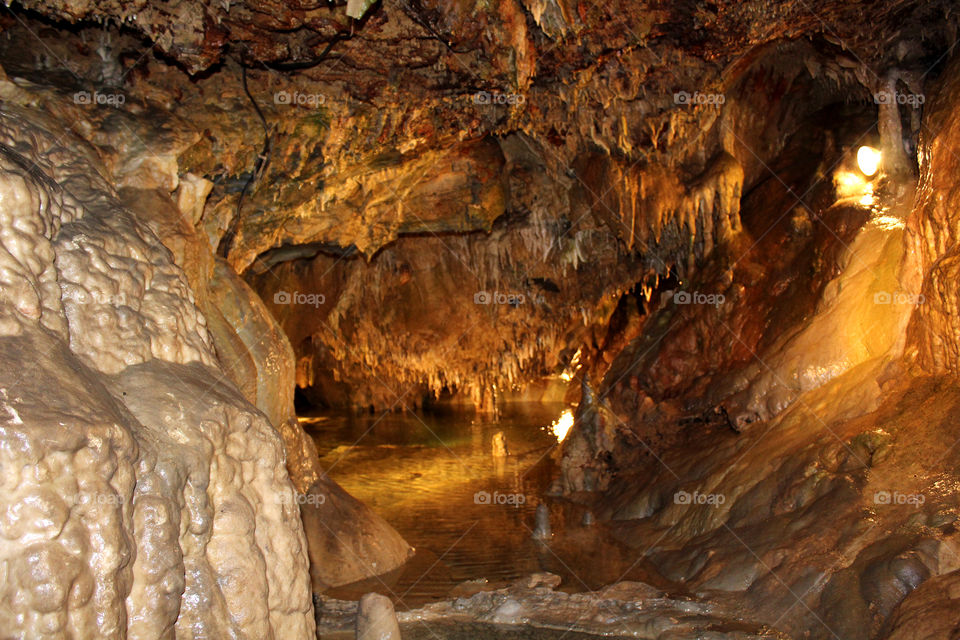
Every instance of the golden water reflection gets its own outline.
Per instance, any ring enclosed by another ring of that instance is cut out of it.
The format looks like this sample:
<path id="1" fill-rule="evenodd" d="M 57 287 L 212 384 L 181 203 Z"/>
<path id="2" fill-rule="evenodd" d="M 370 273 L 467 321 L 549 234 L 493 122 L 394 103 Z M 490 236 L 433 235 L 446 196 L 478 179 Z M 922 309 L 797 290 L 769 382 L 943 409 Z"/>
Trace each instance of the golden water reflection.
<path id="1" fill-rule="evenodd" d="M 389 590 L 378 580 L 330 592 L 334 597 L 350 598 L 371 589 L 393 596 L 399 608 L 415 607 L 426 602 L 467 594 L 472 585 L 504 585 L 536 571 L 550 571 L 563 577 L 562 589 L 580 591 L 618 580 L 626 571 L 636 579 L 642 579 L 644 567 L 634 554 L 613 542 L 602 525 L 582 526 L 583 508 L 549 501 L 554 538 L 545 544 L 532 538 L 535 510 L 555 473 L 557 437 L 550 428 L 564 412 L 564 405 L 518 404 L 509 407 L 499 422 L 485 421 L 466 411 L 441 414 L 329 415 L 300 418 L 302 424 L 318 445 L 322 464 L 332 478 L 390 522 L 418 552 L 398 574 L 384 578 Z M 509 455 L 505 459 L 492 456 L 492 439 L 499 430 L 505 434 Z"/>

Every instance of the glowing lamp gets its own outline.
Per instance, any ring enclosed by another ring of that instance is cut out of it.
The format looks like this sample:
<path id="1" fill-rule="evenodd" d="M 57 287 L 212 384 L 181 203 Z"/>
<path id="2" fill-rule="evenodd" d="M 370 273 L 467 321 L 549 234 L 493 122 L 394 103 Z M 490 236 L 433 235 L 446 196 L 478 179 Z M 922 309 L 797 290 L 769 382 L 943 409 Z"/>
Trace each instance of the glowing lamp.
<path id="1" fill-rule="evenodd" d="M 879 168 L 881 160 L 881 153 L 879 150 L 869 146 L 861 146 L 857 152 L 857 161 L 859 169 L 865 176 L 870 177 L 874 176 L 877 172 Z"/>

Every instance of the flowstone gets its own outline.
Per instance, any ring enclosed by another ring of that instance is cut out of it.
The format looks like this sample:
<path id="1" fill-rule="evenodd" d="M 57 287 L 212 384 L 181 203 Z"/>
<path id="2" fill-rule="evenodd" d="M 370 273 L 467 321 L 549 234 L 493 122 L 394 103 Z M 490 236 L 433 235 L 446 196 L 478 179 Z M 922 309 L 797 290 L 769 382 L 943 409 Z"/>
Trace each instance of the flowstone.
<path id="1" fill-rule="evenodd" d="M 265 416 L 242 397 L 219 366 L 205 322 L 182 270 L 150 229 L 122 207 L 95 150 L 53 117 L 6 104 L 0 120 L 0 373 L 2 491 L 0 497 L 0 629 L 9 637 L 146 638 L 203 637 L 234 638 L 311 638 L 314 633 L 305 540 L 280 438 Z"/>

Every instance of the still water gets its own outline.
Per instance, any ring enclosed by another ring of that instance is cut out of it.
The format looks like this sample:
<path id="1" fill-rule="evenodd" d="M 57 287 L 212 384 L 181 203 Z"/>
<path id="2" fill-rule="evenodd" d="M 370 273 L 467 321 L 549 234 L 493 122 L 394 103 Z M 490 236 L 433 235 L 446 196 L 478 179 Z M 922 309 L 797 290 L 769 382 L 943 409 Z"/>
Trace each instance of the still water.
<path id="1" fill-rule="evenodd" d="M 509 406 L 498 422 L 486 421 L 469 412 L 302 416 L 301 423 L 317 444 L 323 466 L 334 480 L 389 521 L 416 550 L 416 554 L 399 572 L 383 578 L 389 590 L 377 579 L 327 592 L 334 597 L 353 600 L 366 591 L 379 591 L 393 598 L 398 609 L 414 608 L 428 602 L 468 594 L 479 585 L 503 586 L 537 571 L 549 571 L 562 577 L 561 591 L 584 591 L 626 578 L 656 583 L 645 562 L 638 561 L 636 554 L 615 543 L 602 524 L 582 525 L 583 508 L 549 500 L 553 537 L 546 543 L 533 539 L 535 509 L 556 472 L 557 439 L 549 427 L 565 409 L 563 405 L 519 404 Z M 492 456 L 492 437 L 501 430 L 505 436 L 509 454 L 505 459 Z"/>

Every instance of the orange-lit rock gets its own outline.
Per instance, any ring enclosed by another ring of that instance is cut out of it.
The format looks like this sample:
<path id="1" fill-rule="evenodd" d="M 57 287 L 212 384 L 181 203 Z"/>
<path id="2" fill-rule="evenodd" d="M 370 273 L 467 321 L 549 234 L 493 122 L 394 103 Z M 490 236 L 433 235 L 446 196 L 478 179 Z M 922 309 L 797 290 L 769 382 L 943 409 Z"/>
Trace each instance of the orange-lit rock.
<path id="1" fill-rule="evenodd" d="M 508 398 L 566 398 L 576 419 L 561 447 L 555 500 L 597 516 L 593 528 L 617 536 L 671 591 L 623 583 L 593 594 L 556 593 L 536 580 L 429 607 L 424 618 L 456 625 L 503 624 L 603 633 L 622 623 L 638 638 L 714 633 L 729 637 L 934 638 L 955 626 L 957 486 L 955 377 L 960 367 L 956 196 L 959 72 L 952 52 L 959 19 L 949 2 L 735 1 L 573 3 L 569 0 L 381 2 L 350 18 L 342 3 L 184 0 L 179 2 L 29 0 L 4 9 L 0 30 L 0 403 L 3 469 L 0 509 L 1 629 L 10 636 L 307 638 L 315 635 L 311 593 L 400 567 L 412 551 L 391 525 L 334 485 L 294 413 L 294 393 L 320 407 L 402 410 L 448 400 L 494 414 Z M 882 149 L 886 163 L 875 177 L 856 168 L 854 151 L 864 143 Z M 329 601 L 323 615 L 353 616 L 350 606 Z M 556 518 L 549 542 L 573 546 Z"/>

